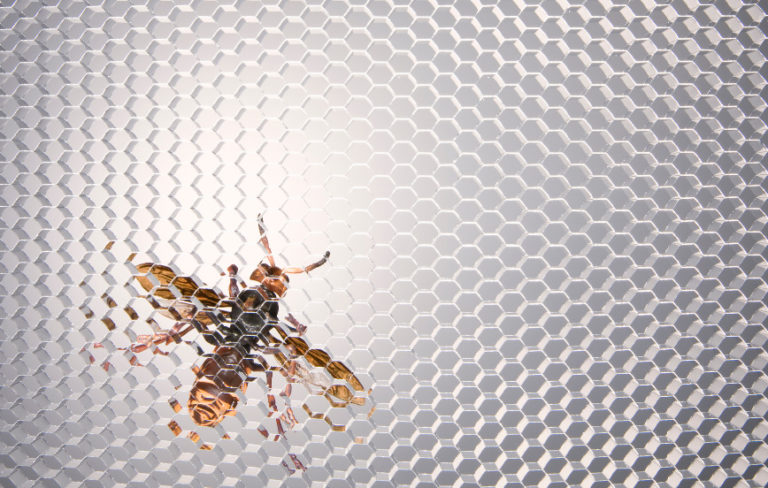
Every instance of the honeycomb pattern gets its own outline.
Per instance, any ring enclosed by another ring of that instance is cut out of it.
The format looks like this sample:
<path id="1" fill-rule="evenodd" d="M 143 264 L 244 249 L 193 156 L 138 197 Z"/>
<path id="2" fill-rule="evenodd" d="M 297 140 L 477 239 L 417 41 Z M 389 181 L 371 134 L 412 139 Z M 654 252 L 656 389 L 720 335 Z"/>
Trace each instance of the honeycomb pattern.
<path id="1" fill-rule="evenodd" d="M 4 1 L 0 7 L 1 307 L 0 477 L 4 486 L 315 486 L 319 487 L 628 486 L 762 487 L 768 485 L 768 294 L 765 4 L 752 1 L 638 1 L 246 0 Z M 329 248 L 332 258 L 324 268 L 294 281 L 284 306 L 309 327 L 307 337 L 353 369 L 377 406 L 369 418 L 338 412 L 350 429 L 337 433 L 321 420 L 309 419 L 280 442 L 265 440 L 256 429 L 266 412 L 256 387 L 220 431 L 198 430 L 203 442 L 220 439 L 209 451 L 167 427 L 190 420 L 175 412 L 169 397 L 184 399 L 198 356 L 191 347 L 175 347 L 169 356 L 142 356 L 146 367 L 134 367 L 118 352 L 136 337 L 127 314 L 113 312 L 103 295 L 145 313 L 126 261 L 136 251 L 223 290 L 221 271 L 231 263 L 254 267 L 264 256 L 253 219 L 264 211 L 276 255 L 282 263 L 304 264 Z M 81 348 L 102 341 L 115 369 L 92 367 Z M 293 452 L 309 469 L 291 476 L 280 464 Z"/>

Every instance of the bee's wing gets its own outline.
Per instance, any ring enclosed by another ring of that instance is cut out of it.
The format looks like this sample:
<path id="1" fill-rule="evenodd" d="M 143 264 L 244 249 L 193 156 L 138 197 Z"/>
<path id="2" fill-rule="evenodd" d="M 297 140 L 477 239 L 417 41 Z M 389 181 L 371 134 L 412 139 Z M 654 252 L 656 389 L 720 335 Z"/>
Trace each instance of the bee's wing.
<path id="1" fill-rule="evenodd" d="M 204 306 L 211 307 L 215 307 L 222 298 L 214 289 L 199 286 L 192 277 L 186 276 L 179 276 L 168 266 L 160 264 L 150 263 L 145 263 L 137 265 L 137 269 L 141 274 L 135 277 L 145 291 L 151 292 L 154 297 L 165 300 L 175 300 L 182 297 L 196 297 Z M 171 287 L 175 288 L 181 296 L 172 292 Z M 150 275 L 155 278 L 156 284 L 149 277 Z"/>
<path id="2" fill-rule="evenodd" d="M 213 288 L 201 287 L 191 276 L 178 276 L 171 267 L 165 265 L 153 263 L 145 263 L 137 265 L 138 273 L 135 277 L 143 289 L 148 292 L 146 298 L 160 314 L 175 320 L 188 320 L 194 318 L 203 325 L 208 325 L 214 322 L 211 313 L 198 309 L 198 302 L 205 307 L 217 308 L 222 298 Z"/>
<path id="3" fill-rule="evenodd" d="M 324 368 L 333 378 L 344 381 L 356 391 L 361 392 L 365 391 L 362 384 L 350 369 L 340 361 L 332 361 L 329 354 L 321 349 L 311 348 L 303 338 L 294 336 L 285 336 L 283 342 L 287 345 L 292 345 L 295 349 L 297 354 L 303 357 L 311 366 L 315 367 Z M 327 394 L 341 400 L 346 403 L 364 404 L 364 398 L 357 396 L 345 385 L 334 384 L 328 387 L 326 391 Z"/>
<path id="4" fill-rule="evenodd" d="M 285 345 L 292 345 L 295 349 L 297 354 L 304 357 L 312 366 L 325 368 L 334 378 L 348 381 L 356 391 L 364 391 L 362 385 L 349 368 L 339 361 L 332 361 L 329 354 L 321 349 L 311 348 L 304 338 L 295 336 L 289 336 L 285 327 L 276 327 Z"/>
<path id="5" fill-rule="evenodd" d="M 175 272 L 169 267 L 164 265 L 152 263 L 143 263 L 136 266 L 140 274 L 136 276 L 137 280 L 146 291 L 151 291 L 156 285 L 146 276 L 142 276 L 151 274 L 158 281 L 160 286 L 166 286 L 170 284 L 176 276 Z"/>

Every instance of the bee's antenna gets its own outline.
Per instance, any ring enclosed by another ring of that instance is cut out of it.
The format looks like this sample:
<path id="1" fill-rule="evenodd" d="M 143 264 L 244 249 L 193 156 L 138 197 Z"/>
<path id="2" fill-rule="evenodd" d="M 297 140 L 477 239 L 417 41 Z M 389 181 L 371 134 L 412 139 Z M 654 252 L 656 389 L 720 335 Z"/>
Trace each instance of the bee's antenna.
<path id="1" fill-rule="evenodd" d="M 313 270 L 321 266 L 326 263 L 330 255 L 330 251 L 326 251 L 323 257 L 318 261 L 303 268 L 293 267 L 284 268 L 283 272 L 289 274 L 293 274 L 308 273 Z"/>
<path id="2" fill-rule="evenodd" d="M 267 238 L 262 214 L 260 213 L 257 217 L 257 223 L 261 237 L 259 242 L 263 245 L 267 252 L 267 258 L 269 261 L 271 266 L 275 268 L 275 262 L 274 257 Z"/>

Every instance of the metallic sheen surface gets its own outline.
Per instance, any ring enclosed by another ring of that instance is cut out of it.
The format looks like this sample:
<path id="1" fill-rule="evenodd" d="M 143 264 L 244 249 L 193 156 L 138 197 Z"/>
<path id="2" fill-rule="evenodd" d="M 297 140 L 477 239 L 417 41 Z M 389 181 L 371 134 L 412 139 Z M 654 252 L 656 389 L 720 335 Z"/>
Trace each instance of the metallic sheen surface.
<path id="1" fill-rule="evenodd" d="M 1 1 L 0 8 L 0 483 L 4 486 L 279 486 L 296 487 L 653 486 L 762 487 L 768 485 L 768 225 L 766 5 L 750 1 L 416 0 Z M 138 253 L 224 291 L 222 273 L 231 262 L 250 272 L 264 256 L 254 219 L 263 211 L 278 262 L 301 267 L 331 250 L 329 264 L 291 282 L 283 307 L 309 326 L 307 338 L 349 366 L 371 392 L 375 412 L 327 408 L 328 415 L 350 427 L 342 433 L 307 415 L 280 443 L 264 439 L 256 430 L 268 413 L 258 379 L 243 397 L 243 404 L 216 429 L 196 429 L 200 442 L 186 436 L 193 426 L 185 410 L 174 412 L 169 397 L 184 404 L 199 357 L 187 344 L 176 345 L 167 357 L 142 352 L 146 367 L 132 367 L 120 350 L 145 331 L 152 311 L 131 279 L 130 254 Z M 93 354 L 115 367 L 105 372 L 79 351 L 96 341 L 106 346 Z M 294 452 L 309 469 L 293 476 L 280 464 Z M 129 304 L 143 318 L 134 322 L 121 309 Z M 105 292 L 119 305 L 111 310 Z"/>

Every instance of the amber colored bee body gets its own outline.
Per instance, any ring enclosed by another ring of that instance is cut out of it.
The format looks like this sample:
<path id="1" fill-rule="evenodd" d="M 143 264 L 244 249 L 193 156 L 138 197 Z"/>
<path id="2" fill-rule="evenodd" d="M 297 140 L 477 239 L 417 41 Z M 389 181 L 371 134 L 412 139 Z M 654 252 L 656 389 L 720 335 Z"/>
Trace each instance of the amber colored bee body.
<path id="1" fill-rule="evenodd" d="M 330 255 L 327 251 L 321 260 L 303 268 L 277 268 L 259 215 L 260 242 L 266 249 L 268 262 L 259 264 L 249 277 L 256 285 L 248 286 L 238 278 L 238 267 L 233 264 L 227 268 L 229 283 L 226 297 L 212 288 L 200 286 L 192 277 L 177 275 L 169 266 L 152 263 L 137 264 L 137 281 L 148 294 L 146 298 L 161 314 L 176 321 L 174 326 L 151 335 L 139 336 L 139 340 L 128 349 L 134 354 L 151 348 L 156 353 L 167 354 L 156 346 L 181 342 L 181 337 L 196 329 L 213 348 L 196 371 L 196 379 L 191 389 L 187 406 L 192 420 L 198 425 L 208 427 L 216 426 L 227 416 L 235 414 L 238 402 L 237 390 L 244 391 L 255 373 L 265 373 L 268 389 L 267 400 L 272 413 L 278 413 L 275 397 L 272 391 L 272 380 L 275 373 L 285 376 L 286 384 L 280 395 L 289 398 L 293 383 L 303 383 L 314 393 L 323 394 L 334 407 L 365 403 L 363 386 L 354 374 L 341 362 L 333 361 L 325 351 L 311 348 L 302 337 L 307 328 L 289 313 L 284 322 L 278 318 L 280 301 L 285 294 L 290 280 L 288 274 L 307 273 L 325 263 Z M 291 426 L 298 423 L 289 405 L 276 419 L 278 437 L 285 434 L 283 422 Z M 314 368 L 320 368 L 334 379 L 322 378 L 309 371 Z M 297 468 L 305 469 L 295 455 L 290 456 Z M 179 425 L 172 421 L 171 429 L 178 434 Z M 267 438 L 267 429 L 259 428 L 260 432 Z M 134 356 L 130 364 L 138 364 Z"/>

